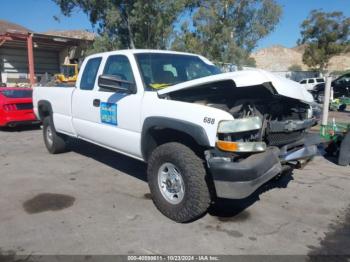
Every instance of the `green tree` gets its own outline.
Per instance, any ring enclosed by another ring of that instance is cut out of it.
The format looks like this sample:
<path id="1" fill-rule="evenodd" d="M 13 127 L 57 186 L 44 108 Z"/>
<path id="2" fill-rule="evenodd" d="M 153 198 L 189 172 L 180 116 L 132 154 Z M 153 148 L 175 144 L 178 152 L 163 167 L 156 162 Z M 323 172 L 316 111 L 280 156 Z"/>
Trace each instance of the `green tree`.
<path id="1" fill-rule="evenodd" d="M 302 71 L 302 67 L 300 65 L 296 64 L 292 64 L 292 65 L 288 67 L 288 71 Z"/>
<path id="2" fill-rule="evenodd" d="M 119 48 L 150 48 L 163 49 L 167 47 L 170 36 L 173 31 L 174 25 L 180 15 L 185 10 L 194 6 L 197 1 L 193 0 L 178 0 L 174 1 L 162 0 L 153 1 L 145 0 L 53 0 L 60 8 L 63 14 L 67 16 L 71 15 L 72 11 L 77 9 L 81 10 L 89 16 L 91 23 L 97 27 L 98 37 L 91 52 L 109 50 Z"/>
<path id="3" fill-rule="evenodd" d="M 324 71 L 327 69 L 330 58 L 333 56 L 346 51 L 349 45 L 350 19 L 345 17 L 342 12 L 332 12 L 328 13 L 318 10 L 312 10 L 308 17 L 301 25 L 301 39 L 298 40 L 298 44 L 305 44 L 306 46 L 303 56 L 303 62 L 310 67 L 317 70 Z"/>
<path id="4" fill-rule="evenodd" d="M 184 21 L 172 44 L 172 48 L 176 50 L 197 52 L 215 61 L 233 63 L 240 66 L 242 65 L 255 66 L 255 61 L 250 56 L 251 52 L 257 45 L 258 41 L 273 31 L 280 18 L 282 11 L 281 7 L 273 0 L 223 0 L 219 1 L 205 0 L 198 1 L 199 7 L 192 12 L 190 18 Z"/>

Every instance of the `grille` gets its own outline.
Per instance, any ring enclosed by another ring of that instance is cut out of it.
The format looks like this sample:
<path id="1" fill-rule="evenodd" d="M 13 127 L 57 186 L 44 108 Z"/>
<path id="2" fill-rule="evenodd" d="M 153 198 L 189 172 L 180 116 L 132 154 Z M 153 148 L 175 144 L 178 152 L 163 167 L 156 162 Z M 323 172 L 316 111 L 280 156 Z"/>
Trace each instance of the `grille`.
<path id="1" fill-rule="evenodd" d="M 292 143 L 301 139 L 302 139 L 305 133 L 302 131 L 293 131 L 295 132 L 283 133 L 268 133 L 266 140 L 267 144 L 271 146 L 281 146 Z"/>
<path id="2" fill-rule="evenodd" d="M 31 103 L 18 103 L 20 104 L 16 104 L 17 111 L 18 110 L 26 110 L 33 109 L 33 104 Z"/>

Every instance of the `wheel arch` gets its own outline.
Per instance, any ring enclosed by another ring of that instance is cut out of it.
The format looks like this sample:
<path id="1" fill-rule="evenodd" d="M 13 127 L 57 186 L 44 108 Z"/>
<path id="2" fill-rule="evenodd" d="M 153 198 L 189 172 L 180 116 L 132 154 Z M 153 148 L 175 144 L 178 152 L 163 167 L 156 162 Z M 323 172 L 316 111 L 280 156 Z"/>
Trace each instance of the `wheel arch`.
<path id="1" fill-rule="evenodd" d="M 188 146 L 194 146 L 193 150 L 198 152 L 202 148 L 211 147 L 206 133 L 203 127 L 200 126 L 187 121 L 176 119 L 164 117 L 150 117 L 145 119 L 142 130 L 141 139 L 141 150 L 143 159 L 147 162 L 150 155 L 153 150 L 158 146 L 167 142 L 178 142 L 183 143 Z"/>
<path id="2" fill-rule="evenodd" d="M 46 117 L 48 116 L 52 116 L 53 110 L 50 102 L 46 100 L 40 100 L 38 103 L 38 113 L 40 120 L 42 120 Z"/>

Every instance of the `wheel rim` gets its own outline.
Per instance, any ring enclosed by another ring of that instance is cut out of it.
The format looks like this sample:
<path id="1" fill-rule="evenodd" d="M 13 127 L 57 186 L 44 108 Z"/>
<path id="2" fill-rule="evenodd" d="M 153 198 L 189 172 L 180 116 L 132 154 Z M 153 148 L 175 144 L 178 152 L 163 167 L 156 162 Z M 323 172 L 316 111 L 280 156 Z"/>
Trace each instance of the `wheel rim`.
<path id="1" fill-rule="evenodd" d="M 183 179 L 181 173 L 177 167 L 174 164 L 170 163 L 165 163 L 159 168 L 158 175 L 158 183 L 159 189 L 161 193 L 166 201 L 172 204 L 177 204 L 181 202 L 184 197 L 185 191 L 185 189 Z"/>
<path id="2" fill-rule="evenodd" d="M 49 125 L 46 129 L 46 135 L 47 141 L 50 146 L 53 144 L 53 135 L 52 130 L 50 126 Z"/>

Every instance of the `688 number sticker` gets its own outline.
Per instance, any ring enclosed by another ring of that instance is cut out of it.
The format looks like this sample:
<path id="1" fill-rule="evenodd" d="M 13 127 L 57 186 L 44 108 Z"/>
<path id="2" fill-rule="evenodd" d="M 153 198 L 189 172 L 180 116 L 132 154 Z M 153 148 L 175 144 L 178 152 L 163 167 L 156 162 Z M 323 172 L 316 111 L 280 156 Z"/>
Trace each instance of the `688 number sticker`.
<path id="1" fill-rule="evenodd" d="M 203 122 L 207 124 L 211 124 L 214 125 L 215 123 L 215 118 L 205 117 L 204 116 Z"/>

